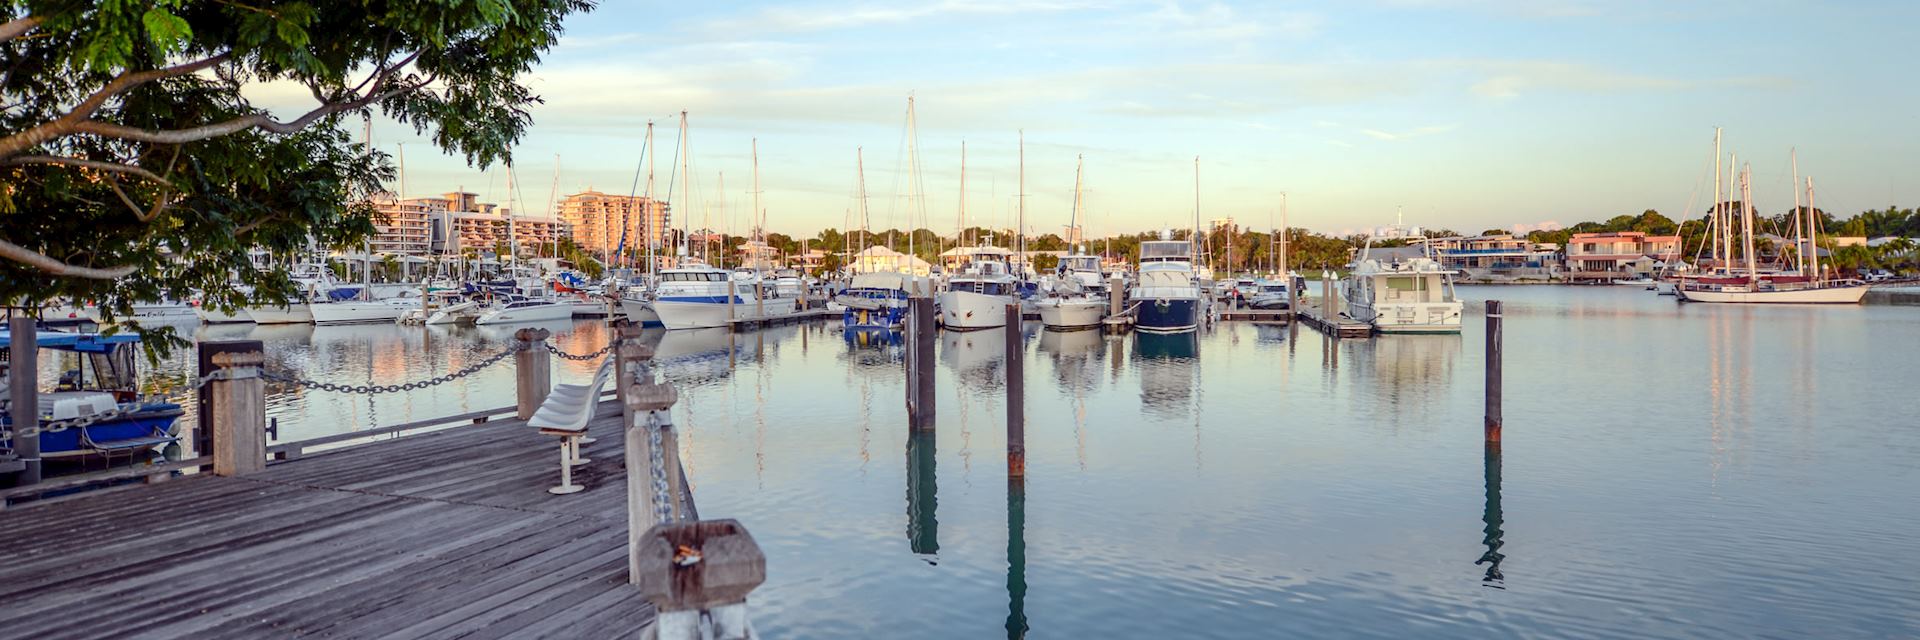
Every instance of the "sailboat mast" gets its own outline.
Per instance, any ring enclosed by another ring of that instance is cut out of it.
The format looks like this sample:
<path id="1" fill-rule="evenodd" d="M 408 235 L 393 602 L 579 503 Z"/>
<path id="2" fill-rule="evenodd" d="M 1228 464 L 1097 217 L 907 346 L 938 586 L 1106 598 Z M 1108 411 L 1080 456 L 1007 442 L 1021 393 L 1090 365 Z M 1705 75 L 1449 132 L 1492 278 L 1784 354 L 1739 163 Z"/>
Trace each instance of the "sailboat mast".
<path id="1" fill-rule="evenodd" d="M 717 180 L 717 205 L 728 228 L 731 228 L 731 217 L 726 206 L 724 183 L 724 171 L 718 173 Z M 712 244 L 711 233 L 703 234 L 701 259 L 716 266 L 722 266 L 724 261 L 724 254 L 721 261 L 715 262 L 712 257 Z M 703 212 L 703 228 L 711 232 L 711 218 Z"/>
<path id="2" fill-rule="evenodd" d="M 1816 222 L 1819 218 L 1817 206 L 1815 204 L 1815 190 L 1813 177 L 1806 177 L 1807 203 L 1807 229 L 1809 250 L 1808 255 L 1809 267 L 1816 282 L 1822 279 L 1818 258 Z"/>
<path id="3" fill-rule="evenodd" d="M 1019 132 L 1019 162 L 1018 185 L 1016 232 L 1016 250 L 1021 260 L 1026 260 L 1024 226 L 1025 207 L 1024 176 L 1024 132 L 1022 128 Z M 1023 262 L 1021 277 L 1025 277 L 1025 263 Z"/>
<path id="4" fill-rule="evenodd" d="M 1197 155 L 1194 160 L 1194 180 L 1195 184 L 1194 199 L 1194 214 L 1190 239 L 1190 252 L 1193 260 L 1200 258 L 1199 233 L 1201 212 L 1200 207 L 1200 159 Z"/>
<path id="5" fill-rule="evenodd" d="M 1790 163 L 1792 167 L 1792 179 L 1789 190 L 1793 192 L 1793 225 L 1796 238 L 1795 250 L 1796 268 L 1802 276 L 1807 275 L 1806 268 L 1806 254 L 1804 242 L 1803 226 L 1801 222 L 1803 213 L 1800 205 L 1799 180 L 1797 168 L 1797 149 L 1790 149 Z"/>
<path id="6" fill-rule="evenodd" d="M 764 219 L 762 215 L 761 193 L 757 159 L 757 138 L 753 138 L 752 143 L 751 157 L 753 173 L 752 179 L 753 191 L 752 204 L 753 202 L 755 224 L 753 232 L 755 242 L 764 242 Z M 754 266 L 757 274 L 762 271 L 763 260 L 756 258 Z M 760 247 L 755 247 L 757 252 Z"/>
<path id="7" fill-rule="evenodd" d="M 645 228 L 644 242 L 646 243 L 646 263 L 644 273 L 652 274 L 656 266 L 655 249 L 658 239 L 658 230 L 655 225 L 655 217 L 652 210 L 660 205 L 654 199 L 654 122 L 650 119 L 647 124 L 646 142 L 647 148 L 645 152 L 647 163 L 646 205 L 641 211 L 642 222 Z"/>
<path id="8" fill-rule="evenodd" d="M 1739 214 L 1729 209 L 1725 214 L 1725 231 L 1722 235 L 1722 242 L 1726 257 L 1727 271 L 1732 273 L 1733 239 L 1732 226 Z M 1738 168 L 1737 152 L 1729 155 L 1727 184 L 1730 192 L 1736 188 L 1737 182 L 1734 175 Z M 1740 203 L 1743 208 L 1747 206 L 1744 201 Z"/>
<path id="9" fill-rule="evenodd" d="M 1750 164 L 1743 171 L 1741 178 L 1742 197 L 1743 237 L 1745 259 L 1750 280 L 1757 278 L 1757 270 L 1756 257 L 1754 249 L 1754 208 L 1751 204 L 1751 172 Z"/>
<path id="10" fill-rule="evenodd" d="M 966 144 L 964 139 L 961 144 L 960 179 L 959 212 L 958 211 L 959 228 L 958 233 L 963 237 L 956 237 L 963 246 L 974 244 L 971 239 L 964 237 L 967 232 L 966 217 Z"/>
<path id="11" fill-rule="evenodd" d="M 1291 296 L 1293 291 L 1292 283 L 1288 274 L 1287 238 L 1288 230 L 1288 194 L 1283 192 L 1282 196 L 1281 219 L 1281 225 L 1279 231 L 1279 251 L 1277 255 L 1277 264 L 1278 276 L 1287 283 L 1287 290 Z"/>
<path id="12" fill-rule="evenodd" d="M 1080 240 L 1079 227 L 1079 218 L 1083 204 L 1082 195 L 1084 156 L 1078 155 L 1076 165 L 1076 178 L 1073 207 L 1070 213 L 1070 223 L 1068 227 L 1068 239 L 1072 248 L 1077 248 Z"/>
<path id="13" fill-rule="evenodd" d="M 680 169 L 683 184 L 682 192 L 689 201 L 694 197 L 691 191 L 690 154 L 690 142 L 688 138 L 688 126 L 687 113 L 684 109 L 680 114 L 681 161 L 682 165 Z M 691 219 L 690 212 L 683 212 L 683 234 L 679 253 L 683 261 L 689 255 L 690 250 L 687 244 L 690 238 L 690 225 Z"/>
<path id="14" fill-rule="evenodd" d="M 1722 253 L 1720 237 L 1727 231 L 1723 218 L 1724 204 L 1724 193 L 1721 178 L 1721 128 L 1716 127 L 1714 139 L 1714 202 L 1711 210 L 1710 223 L 1714 234 L 1708 239 L 1714 250 L 1716 262 L 1723 272 L 1728 272 L 1728 257 Z"/>
<path id="15" fill-rule="evenodd" d="M 506 175 L 506 206 L 502 208 L 502 214 L 507 223 L 507 228 L 509 252 L 508 265 L 517 265 L 517 235 L 512 207 L 514 200 L 514 175 L 512 161 L 508 160 L 505 165 Z"/>
<path id="16" fill-rule="evenodd" d="M 914 213 L 916 209 L 915 196 L 919 195 L 919 175 L 917 159 L 914 96 L 910 91 L 908 98 L 907 121 L 907 146 L 910 196 L 907 205 L 907 230 L 909 241 L 908 261 L 906 261 L 908 274 L 912 272 L 912 260 L 917 255 Z"/>
<path id="17" fill-rule="evenodd" d="M 560 176 L 561 166 L 561 158 L 559 154 L 555 154 L 555 166 L 553 178 L 550 189 L 549 207 L 547 213 L 549 219 L 554 222 L 556 226 L 560 218 L 557 208 L 558 181 Z M 551 257 L 559 258 L 558 247 L 560 234 L 556 232 L 552 237 L 552 252 Z"/>
<path id="18" fill-rule="evenodd" d="M 868 215 L 867 196 L 864 179 L 863 147 L 856 147 L 857 182 L 857 194 L 860 224 L 860 233 L 859 254 L 855 254 L 856 262 L 859 256 L 866 252 L 868 237 Z"/>

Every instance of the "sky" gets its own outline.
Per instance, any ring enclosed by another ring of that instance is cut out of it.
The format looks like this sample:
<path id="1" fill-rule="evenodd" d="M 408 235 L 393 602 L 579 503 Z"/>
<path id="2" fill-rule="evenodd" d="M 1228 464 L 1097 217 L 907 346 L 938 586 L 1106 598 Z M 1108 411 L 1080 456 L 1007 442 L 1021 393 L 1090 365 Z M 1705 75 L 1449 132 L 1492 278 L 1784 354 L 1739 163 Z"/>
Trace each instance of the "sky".
<path id="1" fill-rule="evenodd" d="M 824 227 L 855 228 L 856 148 L 863 159 L 870 227 L 924 226 L 949 233 L 960 224 L 961 143 L 965 142 L 967 223 L 1010 227 L 1018 201 L 1020 138 L 1023 130 L 1027 229 L 1057 233 L 1070 222 L 1077 158 L 1084 158 L 1084 198 L 1089 235 L 1191 226 L 1197 199 L 1202 219 L 1230 217 L 1255 230 L 1276 227 L 1284 198 L 1291 226 L 1338 234 L 1391 223 L 1402 208 L 1408 224 L 1462 231 L 1547 228 L 1655 209 L 1674 216 L 1710 202 L 1714 128 L 1724 127 L 1724 150 L 1752 165 L 1754 200 L 1764 212 L 1786 211 L 1792 203 L 1790 152 L 1797 149 L 1800 174 L 1816 178 L 1818 205 L 1839 215 L 1915 201 L 1920 128 L 1912 26 L 1920 23 L 1920 3 L 1642 0 L 1355 0 L 1335 3 L 1082 0 L 841 0 L 813 3 L 642 3 L 607 0 L 595 11 L 568 19 L 564 38 L 524 80 L 545 100 L 515 154 L 516 210 L 545 213 L 555 192 L 635 193 L 647 122 L 655 122 L 655 191 L 697 227 L 746 230 L 753 194 L 752 148 L 757 139 L 760 195 L 769 230 L 807 236 Z M 508 199 L 503 171 L 481 172 L 396 124 L 376 123 L 374 142 L 390 152 L 405 149 L 405 195 L 422 196 L 463 188 L 494 202 Z M 906 169 L 907 96 L 914 95 L 923 197 L 915 201 Z M 688 112 L 692 197 L 676 181 L 680 111 Z"/>

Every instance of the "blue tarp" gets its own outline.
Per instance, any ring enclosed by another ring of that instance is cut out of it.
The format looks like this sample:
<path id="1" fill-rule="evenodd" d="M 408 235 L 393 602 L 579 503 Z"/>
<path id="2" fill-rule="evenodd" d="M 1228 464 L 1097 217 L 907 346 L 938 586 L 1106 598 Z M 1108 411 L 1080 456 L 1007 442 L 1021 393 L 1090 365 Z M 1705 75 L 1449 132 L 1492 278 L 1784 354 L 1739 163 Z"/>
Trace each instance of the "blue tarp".
<path id="1" fill-rule="evenodd" d="M 351 287 L 337 287 L 330 290 L 328 293 L 329 298 L 334 301 L 344 301 L 353 299 L 358 297 L 360 293 L 360 289 Z"/>
<path id="2" fill-rule="evenodd" d="M 130 334 L 118 335 L 107 335 L 95 333 L 76 333 L 45 331 L 38 331 L 36 335 L 37 346 L 41 348 L 94 353 L 103 353 L 109 351 L 113 346 L 140 342 L 139 336 Z M 0 349 L 11 348 L 11 333 L 0 333 Z"/>

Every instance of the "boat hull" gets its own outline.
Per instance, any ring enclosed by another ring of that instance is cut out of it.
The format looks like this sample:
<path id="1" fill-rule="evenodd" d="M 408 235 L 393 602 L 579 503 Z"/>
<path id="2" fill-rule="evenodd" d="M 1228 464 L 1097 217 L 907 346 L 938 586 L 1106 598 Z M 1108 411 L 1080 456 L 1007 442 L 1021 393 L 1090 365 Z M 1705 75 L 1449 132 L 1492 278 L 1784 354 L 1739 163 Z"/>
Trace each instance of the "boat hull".
<path id="1" fill-rule="evenodd" d="M 564 302 L 516 308 L 491 310 L 481 314 L 475 319 L 474 324 L 481 326 L 520 325 L 568 320 L 572 319 L 572 304 Z"/>
<path id="2" fill-rule="evenodd" d="M 396 322 L 407 307 L 379 302 L 332 302 L 333 303 L 312 304 L 308 307 L 315 325 Z"/>
<path id="3" fill-rule="evenodd" d="M 1442 334 L 1462 332 L 1461 316 L 1463 304 L 1456 302 L 1396 304 L 1378 307 L 1355 303 L 1349 305 L 1348 312 L 1349 317 L 1371 324 L 1381 333 Z"/>
<path id="4" fill-rule="evenodd" d="M 948 291 L 939 295 L 938 300 L 943 326 L 950 329 L 963 330 L 982 329 L 1007 326 L 1006 307 L 1014 302 L 1013 298 L 962 291 Z"/>
<path id="5" fill-rule="evenodd" d="M 1690 302 L 1760 304 L 1860 304 L 1869 289 L 1866 285 L 1784 290 L 1742 291 L 1714 291 L 1679 289 L 1677 295 L 1683 300 Z"/>
<path id="6" fill-rule="evenodd" d="M 313 322 L 313 318 L 305 304 L 285 306 L 264 306 L 248 307 L 246 311 L 256 324 L 304 324 Z"/>
<path id="7" fill-rule="evenodd" d="M 1159 333 L 1175 333 L 1197 330 L 1200 318 L 1200 300 L 1196 298 L 1140 298 L 1135 308 L 1135 328 L 1140 331 Z"/>
<path id="8" fill-rule="evenodd" d="M 1036 305 L 1041 322 L 1046 328 L 1057 329 L 1090 328 L 1101 325 L 1107 310 L 1107 302 L 1096 299 L 1054 299 L 1040 301 Z"/>
<path id="9" fill-rule="evenodd" d="M 621 309 L 629 321 L 641 327 L 659 327 L 663 326 L 658 314 L 652 307 L 650 302 L 628 298 L 623 298 L 621 302 Z"/>
<path id="10" fill-rule="evenodd" d="M 182 407 L 173 403 L 149 403 L 133 413 L 80 428 L 72 428 L 61 431 L 42 433 L 39 439 L 42 457 L 51 460 L 74 460 L 91 456 L 136 454 L 174 441 L 174 423 L 183 413 Z"/>
<path id="11" fill-rule="evenodd" d="M 233 323 L 249 323 L 255 321 L 245 307 L 236 308 L 230 313 L 212 307 L 202 306 L 196 308 L 195 312 L 202 321 L 210 324 Z"/>
<path id="12" fill-rule="evenodd" d="M 664 327 L 670 330 L 729 326 L 732 320 L 755 320 L 760 318 L 759 313 L 763 312 L 768 316 L 791 314 L 795 310 L 796 300 L 791 298 L 772 298 L 757 302 L 751 299 L 736 296 L 732 305 L 728 304 L 724 296 L 680 300 L 663 298 L 653 301 L 652 306 Z"/>

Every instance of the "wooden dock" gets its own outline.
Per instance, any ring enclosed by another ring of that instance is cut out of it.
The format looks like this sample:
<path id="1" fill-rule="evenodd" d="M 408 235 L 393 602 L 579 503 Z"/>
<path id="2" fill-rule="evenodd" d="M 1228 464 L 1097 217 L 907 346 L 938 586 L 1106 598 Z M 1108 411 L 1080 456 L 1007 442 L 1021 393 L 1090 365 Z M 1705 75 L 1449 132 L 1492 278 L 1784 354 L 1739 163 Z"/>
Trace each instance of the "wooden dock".
<path id="1" fill-rule="evenodd" d="M 518 420 L 500 420 L 321 452 L 270 464 L 261 472 L 236 478 L 202 474 L 0 509 L 6 556 L 0 567 L 0 639 L 142 637 L 251 638 L 304 636 L 421 638 L 610 637 L 636 634 L 654 618 L 654 607 L 628 581 L 628 513 L 620 405 L 603 401 L 592 424 L 598 442 L 582 445 L 589 462 L 573 472 L 585 491 L 560 497 L 546 492 L 558 479 L 553 442 Z"/>
<path id="2" fill-rule="evenodd" d="M 1294 313 L 1288 310 L 1232 309 L 1219 312 L 1217 317 L 1221 321 L 1244 321 L 1260 323 L 1291 323 Z"/>
<path id="3" fill-rule="evenodd" d="M 1369 338 L 1373 336 L 1373 327 L 1369 324 L 1337 316 L 1328 319 L 1319 309 L 1304 304 L 1302 308 L 1295 316 L 1301 322 L 1327 335 L 1338 339 L 1355 338 Z"/>
<path id="4" fill-rule="evenodd" d="M 785 314 L 772 314 L 763 318 L 759 317 L 749 318 L 744 317 L 729 320 L 729 326 L 736 331 L 817 319 L 827 319 L 840 316 L 840 312 L 835 312 L 823 308 L 814 309 L 804 309 Z"/>

